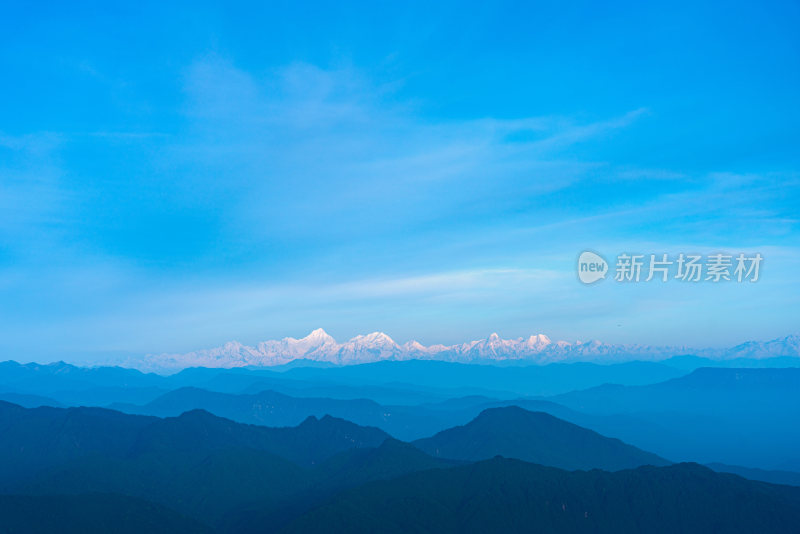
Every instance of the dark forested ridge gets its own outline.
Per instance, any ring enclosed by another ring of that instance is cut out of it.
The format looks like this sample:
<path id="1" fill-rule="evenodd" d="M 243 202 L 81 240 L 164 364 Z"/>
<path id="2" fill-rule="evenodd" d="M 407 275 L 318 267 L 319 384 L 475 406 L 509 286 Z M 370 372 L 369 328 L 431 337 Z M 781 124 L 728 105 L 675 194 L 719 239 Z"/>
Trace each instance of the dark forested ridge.
<path id="1" fill-rule="evenodd" d="M 664 467 L 644 467 L 610 473 L 598 470 L 568 472 L 509 459 L 497 458 L 459 467 L 424 471 L 388 481 L 374 482 L 346 492 L 294 521 L 284 532 L 291 533 L 392 533 L 415 532 L 459 533 L 474 532 L 566 534 L 593 533 L 623 534 L 646 533 L 795 533 L 800 520 L 800 488 L 776 486 L 749 481 L 733 475 L 716 473 L 697 464 L 680 464 Z"/>
<path id="2" fill-rule="evenodd" d="M 211 534 L 213 530 L 193 519 L 188 518 L 166 508 L 144 500 L 117 495 L 103 494 L 85 494 L 81 495 L 58 495 L 34 496 L 0 495 L 0 534 L 84 534 L 95 533 L 140 534 L 144 533 L 161 534 L 183 533 L 188 534 Z"/>

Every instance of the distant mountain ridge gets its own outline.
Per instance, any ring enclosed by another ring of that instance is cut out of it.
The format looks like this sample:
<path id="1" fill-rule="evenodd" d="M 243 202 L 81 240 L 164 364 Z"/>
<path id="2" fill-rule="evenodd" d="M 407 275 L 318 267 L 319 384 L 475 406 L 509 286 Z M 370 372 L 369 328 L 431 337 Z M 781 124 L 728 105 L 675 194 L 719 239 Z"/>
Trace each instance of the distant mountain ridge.
<path id="1" fill-rule="evenodd" d="M 154 354 L 126 360 L 122 365 L 146 370 L 175 370 L 191 367 L 211 367 L 226 368 L 252 366 L 269 367 L 283 365 L 299 360 L 339 365 L 345 365 L 390 360 L 428 359 L 455 362 L 473 362 L 524 361 L 540 364 L 555 362 L 596 360 L 623 361 L 636 359 L 659 360 L 686 354 L 716 359 L 749 358 L 800 357 L 800 335 L 793 335 L 768 341 L 751 341 L 726 349 L 693 348 L 686 346 L 659 346 L 632 344 L 607 344 L 596 340 L 584 342 L 553 341 L 543 333 L 524 338 L 504 339 L 494 332 L 488 338 L 454 345 L 436 345 L 425 346 L 415 341 L 399 344 L 386 334 L 379 332 L 356 336 L 341 344 L 320 327 L 301 339 L 289 337 L 278 340 L 263 341 L 252 347 L 233 340 L 219 347 L 180 354 Z"/>
<path id="2" fill-rule="evenodd" d="M 320 397 L 338 399 L 373 399 L 384 405 L 409 405 L 469 395 L 509 399 L 529 395 L 551 395 L 611 383 L 635 385 L 652 383 L 684 375 L 686 371 L 657 362 L 627 362 L 611 365 L 580 362 L 565 364 L 510 366 L 494 366 L 426 360 L 372 362 L 358 365 L 322 367 L 308 366 L 279 370 L 273 367 L 191 368 L 165 376 L 128 369 L 103 367 L 81 368 L 61 362 L 44 365 L 0 361 L 0 399 L 32 407 L 40 405 L 61 406 L 103 406 L 144 405 L 176 389 L 191 387 L 232 394 L 255 394 L 270 390 L 295 397 Z"/>

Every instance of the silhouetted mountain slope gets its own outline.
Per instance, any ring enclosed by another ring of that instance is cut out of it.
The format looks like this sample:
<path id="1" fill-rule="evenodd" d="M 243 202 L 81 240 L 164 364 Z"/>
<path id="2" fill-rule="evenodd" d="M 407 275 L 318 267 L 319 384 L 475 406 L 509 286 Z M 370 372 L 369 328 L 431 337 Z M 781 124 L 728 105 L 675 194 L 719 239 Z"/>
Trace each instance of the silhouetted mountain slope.
<path id="1" fill-rule="evenodd" d="M 141 413 L 163 417 L 174 416 L 193 409 L 204 409 L 218 416 L 249 423 L 270 426 L 284 426 L 297 424 L 312 415 L 319 417 L 328 414 L 347 419 L 353 415 L 363 419 L 366 413 L 375 420 L 381 420 L 382 406 L 368 399 L 342 400 L 323 398 L 296 398 L 272 391 L 265 391 L 254 394 L 241 394 L 237 395 L 215 392 L 193 387 L 186 387 L 166 393 L 139 409 Z"/>
<path id="2" fill-rule="evenodd" d="M 103 494 L 33 496 L 0 495 L 0 534 L 78 534 L 107 533 L 112 534 L 209 533 L 212 531 L 195 520 L 183 516 L 162 506 L 146 501 L 124 496 Z"/>
<path id="3" fill-rule="evenodd" d="M 168 450 L 153 451 L 124 458 L 90 457 L 79 459 L 41 472 L 14 490 L 26 494 L 77 494 L 87 491 L 122 494 L 147 499 L 169 507 L 214 526 L 230 511 L 254 502 L 275 502 L 304 490 L 311 482 L 310 472 L 294 463 L 264 451 L 231 447 L 202 452 L 198 450 Z"/>
<path id="4" fill-rule="evenodd" d="M 347 449 L 358 447 L 376 447 L 389 436 L 379 429 L 364 427 L 328 416 L 318 419 L 311 417 L 296 427 L 272 428 L 237 423 L 200 411 L 192 411 L 175 418 L 160 419 L 155 417 L 130 415 L 99 408 L 73 408 L 65 409 L 46 407 L 27 409 L 8 403 L 0 403 L 0 488 L 13 484 L 18 479 L 30 476 L 44 469 L 82 458 L 100 457 L 113 460 L 162 451 L 168 454 L 191 452 L 199 454 L 221 449 L 253 449 L 276 455 L 301 465 L 313 465 Z"/>
<path id="5" fill-rule="evenodd" d="M 650 384 L 681 376 L 701 365 L 730 367 L 739 362 L 741 367 L 800 366 L 799 359 L 740 360 L 718 361 L 686 356 L 660 362 L 633 362 L 605 365 L 589 363 L 561 363 L 507 367 L 483 364 L 469 364 L 421 360 L 381 362 L 343 367 L 296 366 L 288 370 L 253 368 L 218 369 L 192 368 L 166 377 L 117 367 L 79 367 L 61 362 L 47 365 L 0 362 L 0 391 L 47 397 L 61 404 L 105 406 L 115 403 L 145 404 L 162 392 L 185 387 L 197 387 L 217 392 L 254 394 L 264 390 L 272 390 L 296 397 L 325 397 L 337 399 L 369 398 L 383 404 L 416 404 L 467 395 L 483 395 L 504 399 L 526 396 L 554 395 L 598 386 L 605 383 L 632 385 Z"/>
<path id="6" fill-rule="evenodd" d="M 683 377 L 655 384 L 640 386 L 607 385 L 552 397 L 553 401 L 590 415 L 617 416 L 633 416 L 645 424 L 618 427 L 614 435 L 638 446 L 677 460 L 688 459 L 705 462 L 716 462 L 773 469 L 788 465 L 800 465 L 800 426 L 791 423 L 800 419 L 800 369 L 735 369 L 703 368 Z"/>
<path id="7" fill-rule="evenodd" d="M 423 451 L 437 457 L 471 461 L 487 459 L 499 455 L 566 469 L 597 469 L 615 470 L 647 465 L 666 465 L 668 461 L 614 439 L 608 438 L 542 412 L 531 412 L 515 406 L 486 409 L 476 418 L 468 424 L 442 431 L 430 438 L 415 441 L 414 445 Z"/>
<path id="8" fill-rule="evenodd" d="M 9 392 L 2 392 L 0 395 L 0 401 L 16 404 L 27 408 L 31 408 L 43 406 L 62 407 L 61 403 L 51 398 L 32 394 Z"/>
<path id="9" fill-rule="evenodd" d="M 304 490 L 295 494 L 288 494 L 282 499 L 260 502 L 240 509 L 229 517 L 222 530 L 233 532 L 238 534 L 274 532 L 294 519 L 323 502 L 339 491 L 375 480 L 387 480 L 410 473 L 438 467 L 450 467 L 457 464 L 451 461 L 433 458 L 409 444 L 388 438 L 380 447 L 367 449 L 351 449 L 333 457 L 308 473 L 312 480 Z"/>
<path id="10" fill-rule="evenodd" d="M 706 367 L 737 368 L 775 368 L 800 367 L 800 359 L 796 356 L 777 356 L 766 358 L 752 358 L 740 357 L 728 359 L 715 359 L 691 355 L 678 355 L 659 362 L 669 366 L 688 371 Z"/>
<path id="11" fill-rule="evenodd" d="M 236 423 L 199 410 L 188 412 L 178 417 L 162 419 L 146 416 L 134 416 L 97 408 L 48 408 L 26 409 L 5 403 L 0 405 L 0 489 L 10 493 L 39 494 L 78 494 L 88 491 L 129 495 L 154 501 L 214 525 L 231 511 L 253 503 L 278 503 L 325 480 L 328 488 L 348 487 L 353 484 L 326 472 L 312 473 L 308 468 L 352 448 L 380 446 L 388 437 L 384 432 L 328 416 L 318 419 L 311 417 L 296 427 L 274 428 Z M 375 479 L 362 472 L 357 481 Z"/>
<path id="12" fill-rule="evenodd" d="M 322 368 L 318 366 L 296 367 L 286 370 L 253 368 L 219 369 L 191 368 L 167 377 L 118 367 L 79 367 L 61 362 L 47 365 L 0 362 L 0 391 L 32 394 L 49 397 L 65 405 L 79 404 L 105 406 L 114 403 L 142 404 L 150 401 L 159 391 L 190 387 L 230 393 L 254 393 L 269 389 L 300 397 L 327 397 L 343 399 L 372 398 L 386 404 L 414 404 L 457 396 L 480 394 L 501 398 L 511 398 L 522 395 L 550 395 L 599 385 L 608 382 L 627 384 L 645 384 L 664 380 L 686 373 L 673 367 L 654 362 L 633 362 L 609 365 L 599 365 L 588 363 L 537 365 L 508 368 L 491 365 L 463 364 L 433 361 L 414 360 L 382 362 L 344 367 Z"/>
<path id="13" fill-rule="evenodd" d="M 45 394 L 55 391 L 77 390 L 98 387 L 145 387 L 158 386 L 166 382 L 166 378 L 158 375 L 120 367 L 82 367 L 60 362 L 48 364 L 39 364 L 35 363 L 21 364 L 14 361 L 0 362 L 0 384 L 8 386 L 15 391 L 27 391 L 32 389 L 34 393 Z"/>
<path id="14" fill-rule="evenodd" d="M 800 412 L 800 397 L 794 395 L 787 398 L 786 394 L 800 391 L 800 368 L 756 369 L 700 368 L 685 376 L 658 383 L 638 386 L 604 385 L 589 389 L 551 397 L 554 402 L 588 413 L 619 413 L 643 411 L 675 411 L 691 409 L 705 413 L 715 413 L 721 410 L 734 411 L 741 413 L 761 412 L 770 408 Z"/>
<path id="15" fill-rule="evenodd" d="M 118 386 L 110 386 L 108 387 L 97 387 L 75 390 L 59 390 L 52 393 L 53 397 L 57 399 L 61 405 L 70 406 L 99 406 L 113 408 L 111 405 L 115 403 L 146 404 L 171 390 L 160 387 L 140 387 Z"/>
<path id="16" fill-rule="evenodd" d="M 306 367 L 291 369 L 283 373 L 286 378 L 306 380 L 322 379 L 343 384 L 367 385 L 401 383 L 440 388 L 464 388 L 468 387 L 507 392 L 518 395 L 550 395 L 612 382 L 626 384 L 644 384 L 657 382 L 683 375 L 684 371 L 660 363 L 636 361 L 610 365 L 603 365 L 582 362 L 508 367 L 423 360 L 386 361 L 326 369 Z"/>
<path id="17" fill-rule="evenodd" d="M 30 407 L 45 405 L 52 406 L 104 406 L 116 402 L 143 404 L 169 390 L 170 378 L 119 367 L 81 367 L 60 362 L 43 365 L 34 363 L 22 364 L 12 361 L 0 362 L 0 391 L 44 397 L 33 402 L 18 398 L 0 396 L 4 400 Z"/>
<path id="18" fill-rule="evenodd" d="M 751 514 L 768 515 L 764 532 L 779 531 L 788 516 L 787 502 L 797 509 L 800 488 L 783 488 L 747 481 L 694 466 L 681 466 L 681 470 L 641 469 L 611 473 L 596 471 L 571 473 L 509 460 L 482 462 L 476 470 L 444 458 L 471 460 L 502 454 L 572 468 L 603 466 L 609 470 L 644 463 L 662 463 L 660 458 L 543 413 L 530 412 L 515 406 L 484 410 L 474 421 L 418 442 L 441 457 L 436 459 L 411 445 L 390 439 L 385 432 L 328 416 L 308 418 L 296 427 L 274 428 L 236 423 L 198 409 L 164 419 L 93 408 L 25 408 L 0 402 L 0 485 L 6 493 L 38 495 L 100 493 L 121 494 L 154 502 L 226 532 L 273 532 L 283 527 L 350 531 L 352 519 L 365 531 L 401 531 L 406 528 L 448 532 L 472 528 L 513 532 L 516 527 L 601 532 L 652 531 L 649 521 L 659 521 L 679 532 L 688 524 L 699 528 L 719 524 L 725 533 L 728 519 L 716 516 L 726 509 L 743 525 L 752 526 Z M 721 507 L 710 513 L 692 501 L 698 494 L 705 508 L 718 499 Z M 496 524 L 487 523 L 491 506 L 497 507 Z M 351 510 L 353 494 L 364 509 Z M 682 523 L 685 513 L 695 514 L 693 523 Z M 85 524 L 65 516 L 70 527 Z M 400 503 L 405 506 L 405 514 L 393 509 Z"/>
<path id="19" fill-rule="evenodd" d="M 103 455 L 119 457 L 127 453 L 142 429 L 156 421 L 153 417 L 129 415 L 99 408 L 71 408 L 67 409 L 47 407 L 28 409 L 10 403 L 0 402 L 0 487 L 21 476 L 25 476 L 47 467 L 78 458 L 93 455 Z"/>
<path id="20" fill-rule="evenodd" d="M 186 411 L 199 408 L 219 416 L 243 423 L 276 426 L 296 425 L 310 416 L 320 417 L 327 414 L 366 426 L 378 427 L 396 437 L 406 439 L 424 436 L 448 426 L 452 419 L 452 414 L 415 407 L 399 406 L 383 406 L 371 400 L 365 399 L 341 400 L 326 398 L 297 398 L 271 391 L 266 391 L 250 395 L 238 395 L 208 391 L 197 388 L 182 388 L 166 394 L 144 406 L 117 406 L 120 410 L 130 413 L 155 415 L 161 417 L 177 415 Z M 474 411 L 464 416 L 467 421 L 474 415 Z"/>
<path id="21" fill-rule="evenodd" d="M 390 438 L 383 442 L 379 447 L 364 449 L 351 449 L 334 456 L 324 463 L 316 470 L 317 486 L 329 487 L 360 484 L 371 480 L 390 479 L 406 473 L 424 470 L 439 467 L 449 467 L 462 463 L 446 459 L 441 459 L 430 456 L 413 445 Z"/>
<path id="22" fill-rule="evenodd" d="M 368 481 L 383 479 L 437 466 L 447 466 L 453 463 L 431 458 L 410 445 L 389 439 L 376 448 L 346 450 L 324 461 L 316 469 L 304 468 L 269 451 L 276 451 L 295 461 L 311 465 L 310 457 L 330 456 L 336 448 L 364 446 L 361 433 L 382 439 L 387 436 L 331 417 L 318 420 L 311 418 L 297 428 L 276 429 L 236 424 L 201 411 L 192 411 L 179 417 L 160 420 L 144 429 L 126 457 L 95 455 L 74 459 L 41 471 L 11 489 L 15 492 L 37 494 L 74 494 L 88 491 L 123 494 L 152 500 L 211 525 L 235 523 L 237 532 L 257 519 L 259 525 L 284 523 L 335 492 Z M 245 521 L 236 520 L 238 516 L 250 517 Z"/>
<path id="23" fill-rule="evenodd" d="M 254 395 L 236 395 L 205 391 L 197 388 L 184 388 L 167 394 L 146 406 L 123 406 L 118 408 L 125 412 L 164 416 L 175 415 L 196 407 L 238 422 L 274 426 L 297 424 L 309 415 L 317 416 L 326 413 L 352 421 L 363 426 L 373 426 L 381 429 L 396 438 L 408 441 L 422 438 L 451 427 L 468 423 L 486 408 L 516 405 L 534 411 L 541 411 L 608 435 L 616 436 L 616 427 L 620 425 L 624 429 L 643 423 L 630 417 L 618 416 L 612 418 L 585 415 L 547 400 L 525 399 L 500 400 L 479 396 L 463 397 L 441 402 L 415 406 L 383 406 L 366 399 L 345 401 L 322 398 L 298 398 L 267 391 Z"/>
<path id="24" fill-rule="evenodd" d="M 271 390 L 295 397 L 311 397 L 347 400 L 356 399 L 368 399 L 384 405 L 415 405 L 439 402 L 451 395 L 459 395 L 458 390 L 449 390 L 416 386 L 408 384 L 380 385 L 344 385 L 310 381 L 289 380 L 283 379 L 260 380 L 247 386 L 236 393 L 247 394 L 256 394 L 267 390 Z M 216 388 L 216 383 L 209 383 L 205 389 L 212 389 Z"/>
<path id="25" fill-rule="evenodd" d="M 645 467 L 611 473 L 596 470 L 568 472 L 510 459 L 497 458 L 459 467 L 423 471 L 388 481 L 373 482 L 345 492 L 291 523 L 283 533 L 404 533 L 408 532 L 465 533 L 595 533 L 600 534 L 657 533 L 795 533 L 800 520 L 800 489 L 784 486 L 775 486 L 715 472 L 694 464 L 682 464 L 665 467 Z"/>
<path id="26" fill-rule="evenodd" d="M 791 471 L 770 470 L 766 470 L 729 465 L 717 463 L 706 464 L 706 466 L 718 472 L 729 473 L 735 474 L 748 479 L 753 480 L 761 481 L 773 484 L 780 484 L 800 487 L 800 473 Z"/>
<path id="27" fill-rule="evenodd" d="M 202 410 L 192 410 L 174 418 L 158 419 L 152 424 L 142 430 L 133 449 L 135 453 L 157 450 L 179 451 L 188 450 L 205 450 L 235 447 L 266 451 L 303 465 L 314 465 L 344 450 L 362 447 L 375 447 L 390 436 L 377 428 L 363 427 L 342 419 L 326 416 L 319 419 L 313 416 L 309 417 L 298 426 L 275 428 L 237 423 L 211 414 Z"/>

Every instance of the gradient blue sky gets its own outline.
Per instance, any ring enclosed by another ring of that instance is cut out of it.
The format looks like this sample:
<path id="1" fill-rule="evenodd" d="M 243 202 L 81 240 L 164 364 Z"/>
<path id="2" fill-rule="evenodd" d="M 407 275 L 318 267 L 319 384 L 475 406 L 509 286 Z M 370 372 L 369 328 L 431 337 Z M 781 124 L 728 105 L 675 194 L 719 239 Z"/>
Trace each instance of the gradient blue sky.
<path id="1" fill-rule="evenodd" d="M 108 355 L 193 350 L 235 339 L 248 343 L 324 328 L 339 339 L 378 329 L 401 341 L 452 343 L 498 333 L 507 338 L 543 332 L 554 338 L 715 346 L 800 332 L 800 104 L 800 6 L 797 2 L 463 3 L 192 3 L 20 3 L 4 5 L 0 32 L 0 359 L 102 359 Z M 574 272 L 577 255 L 587 248 L 605 253 L 760 252 L 765 257 L 761 280 L 755 284 L 579 284 Z"/>

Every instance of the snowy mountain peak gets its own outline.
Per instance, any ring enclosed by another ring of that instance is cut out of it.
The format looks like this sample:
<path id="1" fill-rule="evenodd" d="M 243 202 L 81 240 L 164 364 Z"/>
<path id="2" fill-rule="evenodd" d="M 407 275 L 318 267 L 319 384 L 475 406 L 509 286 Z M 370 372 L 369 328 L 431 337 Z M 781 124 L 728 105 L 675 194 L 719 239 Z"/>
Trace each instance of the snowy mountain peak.
<path id="1" fill-rule="evenodd" d="M 532 348 L 544 348 L 552 343 L 549 337 L 542 334 L 532 335 L 525 341 L 526 346 Z"/>
<path id="2" fill-rule="evenodd" d="M 318 328 L 313 330 L 305 337 L 308 338 L 331 338 L 331 336 L 322 328 Z"/>
<path id="3" fill-rule="evenodd" d="M 384 345 L 395 345 L 395 343 L 389 336 L 382 332 L 375 332 L 362 336 L 357 336 L 362 342 L 366 343 Z"/>
<path id="4" fill-rule="evenodd" d="M 307 342 L 311 343 L 316 342 L 320 344 L 324 343 L 329 342 L 335 343 L 335 339 L 331 336 L 322 328 L 317 328 L 311 332 L 306 336 L 299 341 Z"/>
<path id="5" fill-rule="evenodd" d="M 401 346 L 402 350 L 409 353 L 424 352 L 428 352 L 436 347 L 434 346 L 430 347 L 426 347 L 420 343 L 414 340 L 407 342 Z"/>

